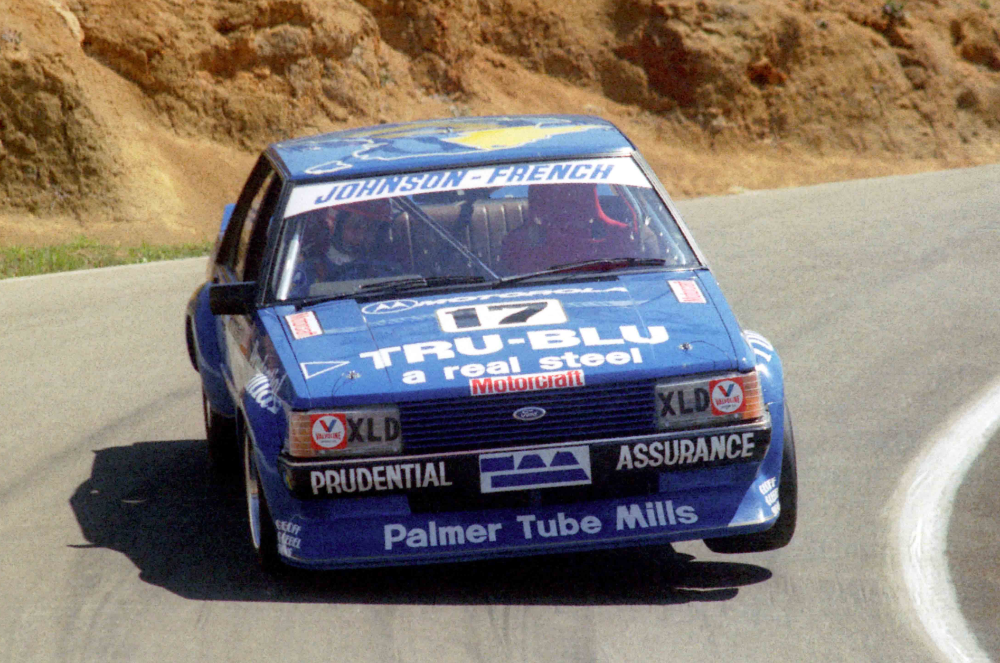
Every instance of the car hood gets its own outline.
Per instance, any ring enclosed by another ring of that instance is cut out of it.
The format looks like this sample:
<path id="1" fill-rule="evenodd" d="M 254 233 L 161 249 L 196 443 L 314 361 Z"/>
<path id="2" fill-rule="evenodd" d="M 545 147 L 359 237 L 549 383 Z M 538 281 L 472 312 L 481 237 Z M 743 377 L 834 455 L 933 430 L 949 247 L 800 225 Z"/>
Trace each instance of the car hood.
<path id="1" fill-rule="evenodd" d="M 738 328 L 709 271 L 701 271 L 640 273 L 587 281 L 480 290 L 360 303 L 353 300 L 330 301 L 294 313 L 290 306 L 279 312 L 297 366 L 288 369 L 304 402 L 295 402 L 294 407 L 315 407 L 447 398 L 538 388 L 551 388 L 551 382 L 531 382 L 533 374 L 561 375 L 559 386 L 579 386 L 736 369 L 744 364 L 735 344 Z"/>

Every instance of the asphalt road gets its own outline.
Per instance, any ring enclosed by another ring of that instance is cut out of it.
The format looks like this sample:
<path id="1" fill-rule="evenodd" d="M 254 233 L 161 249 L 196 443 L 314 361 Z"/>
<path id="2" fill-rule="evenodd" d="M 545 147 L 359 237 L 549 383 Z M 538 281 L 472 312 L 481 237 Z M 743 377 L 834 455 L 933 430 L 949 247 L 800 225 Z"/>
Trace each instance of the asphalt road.
<path id="1" fill-rule="evenodd" d="M 203 274 L 203 260 L 192 260 L 0 282 L 0 595 L 0 661 L 387 661 L 927 661 L 942 660 L 924 634 L 902 584 L 893 533 L 904 472 L 935 433 L 1000 376 L 1000 309 L 1000 166 L 983 168 L 688 201 L 681 208 L 744 325 L 769 336 L 782 355 L 796 428 L 800 489 L 799 529 L 790 547 L 773 553 L 729 556 L 712 554 L 698 541 L 651 549 L 419 568 L 318 574 L 274 583 L 257 572 L 245 536 L 241 492 L 209 481 L 201 420 L 198 381 L 185 356 L 182 307 Z M 948 539 L 948 560 L 962 612 L 983 652 L 1000 662 L 997 480 L 1000 476 L 1000 439 L 993 439 L 960 487 Z"/>

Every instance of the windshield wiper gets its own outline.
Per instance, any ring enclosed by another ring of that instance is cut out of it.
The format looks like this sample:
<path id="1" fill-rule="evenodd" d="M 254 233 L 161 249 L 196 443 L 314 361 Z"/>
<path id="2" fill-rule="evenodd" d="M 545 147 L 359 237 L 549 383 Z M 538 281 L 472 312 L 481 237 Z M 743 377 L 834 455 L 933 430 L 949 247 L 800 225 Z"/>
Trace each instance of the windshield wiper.
<path id="1" fill-rule="evenodd" d="M 362 285 L 356 290 L 356 294 L 368 295 L 421 289 L 452 285 L 482 283 L 487 280 L 482 276 L 461 276 L 451 275 L 443 276 L 419 277 L 400 279 Z"/>
<path id="2" fill-rule="evenodd" d="M 659 258 L 633 258 L 594 259 L 552 266 L 546 269 L 526 274 L 521 274 L 501 279 L 495 283 L 493 287 L 554 275 L 584 272 L 604 272 L 621 269 L 653 267 L 666 266 L 666 260 Z"/>
<path id="3" fill-rule="evenodd" d="M 363 284 L 348 291 L 305 297 L 295 302 L 296 309 L 300 310 L 306 307 L 325 302 L 358 297 L 369 297 L 378 295 L 456 285 L 483 283 L 487 280 L 482 276 L 433 276 L 431 277 L 414 277 L 392 278 L 370 283 Z"/>
<path id="4" fill-rule="evenodd" d="M 330 301 L 352 298 L 358 294 L 356 289 L 346 292 L 334 293 L 303 298 L 293 302 L 296 310 L 300 310 L 306 307 Z"/>

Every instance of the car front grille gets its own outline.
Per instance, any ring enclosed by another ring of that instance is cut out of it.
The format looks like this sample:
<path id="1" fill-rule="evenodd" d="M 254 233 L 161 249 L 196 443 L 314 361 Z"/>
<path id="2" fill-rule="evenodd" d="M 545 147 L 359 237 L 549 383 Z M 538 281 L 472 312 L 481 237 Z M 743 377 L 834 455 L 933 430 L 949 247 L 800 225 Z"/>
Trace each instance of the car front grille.
<path id="1" fill-rule="evenodd" d="M 537 392 L 514 393 L 458 399 L 434 400 L 399 404 L 405 449 L 412 453 L 426 450 L 477 447 L 483 448 L 512 445 L 612 438 L 656 433 L 654 382 L 626 383 Z M 531 406 L 545 408 L 545 416 L 525 423 L 514 419 L 513 413 L 519 409 Z"/>

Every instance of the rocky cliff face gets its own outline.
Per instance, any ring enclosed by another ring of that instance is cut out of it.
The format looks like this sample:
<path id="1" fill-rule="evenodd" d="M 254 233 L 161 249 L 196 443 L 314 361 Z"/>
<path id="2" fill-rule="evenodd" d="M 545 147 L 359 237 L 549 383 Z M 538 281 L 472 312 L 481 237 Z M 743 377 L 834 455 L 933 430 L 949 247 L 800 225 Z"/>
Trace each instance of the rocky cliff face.
<path id="1" fill-rule="evenodd" d="M 1000 153 L 1000 13 L 985 0 L 890 0 L 884 3 L 859 0 L 299 0 L 135 0 L 4 0 L 0 17 L 0 243 L 22 240 L 28 218 L 39 228 L 51 217 L 57 232 L 115 226 L 146 238 L 200 238 L 210 233 L 223 202 L 235 195 L 254 150 L 275 139 L 357 125 L 446 115 L 518 112 L 585 112 L 608 116 L 635 138 L 672 191 L 685 195 L 995 161 Z"/>

